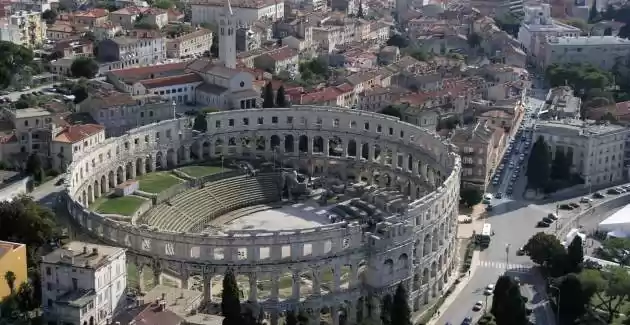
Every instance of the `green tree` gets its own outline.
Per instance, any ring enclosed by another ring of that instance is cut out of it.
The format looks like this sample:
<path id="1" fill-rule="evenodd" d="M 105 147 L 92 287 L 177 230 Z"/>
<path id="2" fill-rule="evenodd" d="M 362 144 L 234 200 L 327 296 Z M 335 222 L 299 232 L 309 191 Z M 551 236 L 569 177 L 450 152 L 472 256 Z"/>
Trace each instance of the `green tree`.
<path id="1" fill-rule="evenodd" d="M 462 203 L 469 207 L 471 207 L 481 202 L 483 198 L 483 196 L 482 192 L 476 189 L 468 188 L 460 190 L 460 194 Z"/>
<path id="2" fill-rule="evenodd" d="M 174 6 L 173 2 L 169 0 L 156 0 L 153 6 L 161 9 L 165 9 L 165 10 L 173 8 Z"/>
<path id="3" fill-rule="evenodd" d="M 544 266 L 550 265 L 555 256 L 565 253 L 564 248 L 561 243 L 555 235 L 542 232 L 538 232 L 530 238 L 524 247 L 525 251 L 527 251 L 531 260 L 535 263 Z"/>
<path id="4" fill-rule="evenodd" d="M 283 85 L 281 85 L 278 89 L 276 95 L 276 106 L 279 107 L 287 107 L 287 104 L 285 90 Z"/>
<path id="5" fill-rule="evenodd" d="M 395 34 L 389 38 L 386 43 L 389 46 L 395 46 L 400 48 L 404 48 L 408 46 L 409 46 L 409 40 L 405 37 L 398 34 Z"/>
<path id="6" fill-rule="evenodd" d="M 553 179 L 564 180 L 568 180 L 570 177 L 570 162 L 568 158 L 562 150 L 557 150 L 554 158 L 552 162 L 551 169 L 550 177 Z"/>
<path id="7" fill-rule="evenodd" d="M 492 314 L 488 313 L 482 316 L 477 323 L 477 325 L 497 325 L 495 317 Z"/>
<path id="8" fill-rule="evenodd" d="M 578 273 L 581 271 L 584 260 L 583 240 L 580 235 L 575 235 L 575 236 L 567 248 L 567 253 L 568 257 L 567 261 L 572 272 Z"/>
<path id="9" fill-rule="evenodd" d="M 9 270 L 5 273 L 4 278 L 10 290 L 10 293 L 13 294 L 15 293 L 15 285 L 16 277 L 14 272 Z"/>
<path id="10" fill-rule="evenodd" d="M 623 266 L 630 266 L 630 239 L 626 238 L 619 238 L 613 237 L 607 239 L 602 242 L 601 248 L 595 250 L 595 254 L 599 257 L 604 259 L 613 261 Z"/>
<path id="11" fill-rule="evenodd" d="M 396 106 L 388 105 L 379 112 L 382 114 L 388 115 L 400 118 L 402 118 L 401 110 L 400 108 Z"/>
<path id="12" fill-rule="evenodd" d="M 412 325 L 411 318 L 411 312 L 408 305 L 407 300 L 407 292 L 401 281 L 398 286 L 394 295 L 392 303 L 391 314 L 390 318 L 391 324 L 396 325 Z"/>
<path id="13" fill-rule="evenodd" d="M 202 112 L 198 112 L 196 116 L 195 117 L 193 125 L 193 130 L 195 130 L 201 132 L 206 132 L 208 127 L 206 118 L 206 114 Z"/>
<path id="14" fill-rule="evenodd" d="M 380 318 L 382 325 L 390 325 L 392 324 L 391 319 L 392 308 L 393 302 L 391 294 L 387 294 L 382 298 L 381 303 Z"/>
<path id="15" fill-rule="evenodd" d="M 54 24 L 57 18 L 58 14 L 56 10 L 52 9 L 46 9 L 42 14 L 42 19 L 44 19 L 45 20 L 47 24 Z"/>
<path id="16" fill-rule="evenodd" d="M 357 17 L 360 18 L 364 18 L 364 14 L 362 1 L 359 1 L 358 8 Z"/>
<path id="17" fill-rule="evenodd" d="M 86 78 L 90 79 L 95 77 L 99 70 L 99 65 L 94 59 L 86 57 L 79 57 L 72 62 L 70 69 L 72 76 L 76 78 Z"/>
<path id="18" fill-rule="evenodd" d="M 263 92 L 263 100 L 262 107 L 265 108 L 273 108 L 274 106 L 274 94 L 273 87 L 270 81 L 265 86 Z"/>
<path id="19" fill-rule="evenodd" d="M 550 157 L 548 149 L 543 137 L 539 137 L 533 145 L 531 153 L 528 159 L 528 166 L 532 167 L 535 166 L 535 168 L 528 168 L 526 174 L 528 182 L 528 187 L 538 190 L 543 189 L 549 181 L 550 171 Z"/>
<path id="20" fill-rule="evenodd" d="M 13 77 L 21 72 L 24 68 L 32 63 L 33 59 L 33 52 L 25 47 L 6 41 L 0 41 L 0 52 L 2 55 L 0 58 L 0 88 L 6 88 L 11 84 Z"/>
<path id="21" fill-rule="evenodd" d="M 520 292 L 520 286 L 511 276 L 503 275 L 497 280 L 493 294 L 493 298 L 491 312 L 496 319 L 496 325 L 525 325 L 529 323 L 524 299 Z"/>
<path id="22" fill-rule="evenodd" d="M 624 302 L 630 295 L 630 275 L 625 267 L 614 266 L 616 267 L 608 267 L 603 270 L 583 270 L 579 275 L 580 280 L 588 297 L 597 297 L 597 299 L 591 299 L 590 302 L 593 309 L 604 311 L 607 315 L 607 324 L 611 324 L 616 316 L 618 315 Z"/>
<path id="23" fill-rule="evenodd" d="M 223 280 L 223 286 L 221 306 L 222 315 L 224 316 L 223 325 L 242 325 L 243 321 L 241 313 L 240 294 L 234 273 L 233 273 L 232 269 L 228 269 Z"/>
<path id="24" fill-rule="evenodd" d="M 588 303 L 588 298 L 582 287 L 582 283 L 576 274 L 571 273 L 554 280 L 554 285 L 551 292 L 556 299 L 556 303 L 558 306 L 557 311 L 562 322 L 562 324 L 572 324 L 586 312 L 586 306 Z"/>
<path id="25" fill-rule="evenodd" d="M 33 179 L 38 183 L 42 181 L 44 176 L 42 164 L 40 156 L 36 153 L 32 153 L 28 158 L 26 164 L 26 173 L 33 176 Z"/>

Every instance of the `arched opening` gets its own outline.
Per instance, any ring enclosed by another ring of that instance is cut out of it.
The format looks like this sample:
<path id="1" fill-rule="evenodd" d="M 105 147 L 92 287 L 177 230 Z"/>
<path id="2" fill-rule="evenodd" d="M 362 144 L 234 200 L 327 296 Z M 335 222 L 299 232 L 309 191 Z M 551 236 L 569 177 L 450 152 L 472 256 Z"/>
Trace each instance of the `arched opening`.
<path id="1" fill-rule="evenodd" d="M 144 173 L 143 168 L 144 164 L 141 158 L 137 158 L 136 161 L 136 175 L 143 175 Z"/>
<path id="2" fill-rule="evenodd" d="M 211 155 L 211 146 L 209 142 L 203 142 L 202 147 L 202 158 L 204 159 L 208 159 Z"/>
<path id="3" fill-rule="evenodd" d="M 89 325 L 94 325 L 94 318 L 92 315 L 89 319 Z"/>
<path id="4" fill-rule="evenodd" d="M 433 261 L 431 265 L 431 278 L 435 278 L 437 274 L 437 266 L 435 261 Z"/>
<path id="5" fill-rule="evenodd" d="M 321 153 L 323 152 L 324 142 L 322 137 L 320 136 L 315 136 L 313 139 L 313 152 L 317 153 Z"/>
<path id="6" fill-rule="evenodd" d="M 167 160 L 167 168 L 173 168 L 178 164 L 177 157 L 175 150 L 171 149 L 168 149 L 167 152 L 166 156 Z"/>
<path id="7" fill-rule="evenodd" d="M 362 144 L 361 153 L 361 158 L 366 159 L 364 160 L 369 160 L 369 145 L 368 143 L 364 143 Z"/>
<path id="8" fill-rule="evenodd" d="M 394 270 L 394 264 L 392 259 L 386 259 L 384 263 L 384 270 L 385 274 L 393 274 Z"/>
<path id="9" fill-rule="evenodd" d="M 107 185 L 108 187 L 107 181 L 105 175 L 102 175 L 101 178 L 101 183 L 100 181 L 101 188 L 101 192 L 102 194 L 106 194 L 108 191 Z"/>
<path id="10" fill-rule="evenodd" d="M 191 144 L 191 151 L 190 156 L 192 160 L 197 160 L 201 159 L 200 154 L 203 155 L 202 147 L 198 141 L 196 141 Z"/>
<path id="11" fill-rule="evenodd" d="M 413 170 L 413 158 L 411 154 L 408 154 L 407 157 L 407 164 L 406 169 L 410 171 Z"/>
<path id="12" fill-rule="evenodd" d="M 422 283 L 420 284 L 428 284 L 430 277 L 429 269 L 428 268 L 424 268 L 423 271 L 422 279 Z"/>
<path id="13" fill-rule="evenodd" d="M 272 135 L 270 138 L 270 148 L 272 151 L 275 150 L 280 147 L 281 143 L 280 137 L 277 135 Z"/>
<path id="14" fill-rule="evenodd" d="M 180 146 L 177 151 L 177 165 L 185 160 L 185 153 L 186 149 L 184 146 Z"/>
<path id="15" fill-rule="evenodd" d="M 381 149 L 379 145 L 377 144 L 374 145 L 373 157 L 372 157 L 374 161 L 380 162 L 381 153 Z"/>
<path id="16" fill-rule="evenodd" d="M 109 184 L 109 188 L 112 189 L 117 186 L 114 171 L 110 171 L 108 176 Z"/>
<path id="17" fill-rule="evenodd" d="M 125 178 L 125 174 L 123 169 L 122 166 L 119 166 L 117 170 L 117 183 L 116 185 L 123 183 L 125 181 L 124 176 Z"/>
<path id="18" fill-rule="evenodd" d="M 301 135 L 299 138 L 299 142 L 298 149 L 300 153 L 308 153 L 308 143 L 309 141 L 307 136 L 305 135 Z"/>
<path id="19" fill-rule="evenodd" d="M 339 137 L 335 136 L 331 137 L 328 141 L 329 143 L 329 149 L 327 154 L 330 156 L 337 157 L 341 157 L 343 154 L 343 142 Z"/>
<path id="20" fill-rule="evenodd" d="M 438 229 L 434 227 L 432 237 L 433 237 L 432 246 L 432 250 L 433 252 L 437 251 L 438 247 L 439 247 L 438 242 L 439 244 L 439 240 Z"/>
<path id="21" fill-rule="evenodd" d="M 293 153 L 295 149 L 294 146 L 294 139 L 293 135 L 289 134 L 284 136 L 284 151 L 288 153 Z"/>
<path id="22" fill-rule="evenodd" d="M 415 291 L 420 289 L 420 274 L 416 273 L 414 276 L 413 281 L 413 290 Z"/>
<path id="23" fill-rule="evenodd" d="M 93 194 L 93 189 L 91 185 L 88 185 L 87 194 L 87 202 L 88 204 L 92 203 L 94 195 Z"/>
<path id="24" fill-rule="evenodd" d="M 94 183 L 93 187 L 94 193 L 94 197 L 96 198 L 100 197 L 100 188 L 98 180 L 95 180 Z"/>
<path id="25" fill-rule="evenodd" d="M 427 256 L 427 254 L 431 252 L 431 237 L 428 233 L 427 235 L 425 235 L 424 239 L 423 256 Z"/>
<path id="26" fill-rule="evenodd" d="M 263 136 L 259 136 L 256 140 L 256 150 L 261 151 L 265 151 L 266 149 L 266 138 Z"/>
<path id="27" fill-rule="evenodd" d="M 222 154 L 223 150 L 223 139 L 219 138 L 218 137 L 215 141 L 215 150 L 214 154 L 218 156 Z"/>
<path id="28" fill-rule="evenodd" d="M 228 140 L 228 146 L 232 147 L 237 145 L 237 141 L 235 137 L 230 137 Z"/>
<path id="29" fill-rule="evenodd" d="M 133 170 L 134 172 L 133 164 L 130 162 L 129 161 L 126 165 L 125 169 L 126 173 L 126 179 L 128 180 L 133 178 Z"/>
<path id="30" fill-rule="evenodd" d="M 405 269 L 409 267 L 408 261 L 409 259 L 407 254 L 405 253 L 404 253 L 399 256 L 398 263 L 399 268 Z"/>
<path id="31" fill-rule="evenodd" d="M 163 153 L 160 151 L 159 151 L 156 153 L 155 162 L 156 169 L 161 169 L 165 167 L 165 166 L 162 165 L 163 159 Z"/>
<path id="32" fill-rule="evenodd" d="M 357 155 L 357 144 L 355 140 L 352 139 L 348 141 L 347 154 L 348 156 L 352 157 L 356 157 Z"/>

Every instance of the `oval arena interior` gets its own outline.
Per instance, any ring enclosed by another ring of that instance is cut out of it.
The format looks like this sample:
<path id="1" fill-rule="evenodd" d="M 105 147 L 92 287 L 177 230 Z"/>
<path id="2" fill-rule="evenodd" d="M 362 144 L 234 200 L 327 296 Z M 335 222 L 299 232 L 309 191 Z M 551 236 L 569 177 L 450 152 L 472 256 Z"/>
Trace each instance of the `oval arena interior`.
<path id="1" fill-rule="evenodd" d="M 192 120 L 188 118 L 175 119 L 137 128 L 120 137 L 106 139 L 102 145 L 77 157 L 68 168 L 67 204 L 69 212 L 81 228 L 108 244 L 125 247 L 139 271 L 152 270 L 158 279 L 162 273 L 175 274 L 185 286 L 192 286 L 189 281 L 196 278 L 208 311 L 220 301 L 221 278 L 228 268 L 235 272 L 244 300 L 261 306 L 272 325 L 285 310 L 302 310 L 316 318 L 321 314 L 329 315 L 332 324 L 339 324 L 341 315 L 349 320 L 373 316 L 383 294 L 392 293 L 400 282 L 407 286 L 411 310 L 420 312 L 441 295 L 455 270 L 460 161 L 453 147 L 428 131 L 389 116 L 340 108 L 298 106 L 290 108 L 244 110 L 210 113 L 206 116 L 207 132 L 192 131 Z"/>

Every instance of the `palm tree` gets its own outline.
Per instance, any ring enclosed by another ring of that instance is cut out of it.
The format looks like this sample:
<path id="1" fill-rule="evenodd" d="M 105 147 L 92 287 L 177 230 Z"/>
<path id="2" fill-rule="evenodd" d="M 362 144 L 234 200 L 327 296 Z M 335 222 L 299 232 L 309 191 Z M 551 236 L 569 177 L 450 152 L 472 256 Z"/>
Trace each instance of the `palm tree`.
<path id="1" fill-rule="evenodd" d="M 4 276 L 4 278 L 7 283 L 7 284 L 9 287 L 11 294 L 15 293 L 14 292 L 15 286 L 14 288 L 16 277 L 13 271 L 7 271 Z"/>

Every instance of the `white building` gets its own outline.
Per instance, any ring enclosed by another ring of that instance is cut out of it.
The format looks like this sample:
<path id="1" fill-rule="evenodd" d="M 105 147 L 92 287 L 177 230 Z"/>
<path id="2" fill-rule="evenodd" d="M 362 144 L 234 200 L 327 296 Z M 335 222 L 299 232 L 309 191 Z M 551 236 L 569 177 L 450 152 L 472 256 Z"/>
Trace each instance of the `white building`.
<path id="1" fill-rule="evenodd" d="M 604 70 L 611 70 L 612 68 L 619 59 L 626 59 L 630 54 L 630 40 L 621 38 L 614 36 L 582 36 L 578 37 L 548 37 L 541 44 L 541 49 L 540 54 L 535 61 L 539 68 L 544 69 L 552 64 L 565 64 L 588 63 Z"/>
<path id="2" fill-rule="evenodd" d="M 561 151 L 572 161 L 572 171 L 580 175 L 585 180 L 585 186 L 598 186 L 617 182 L 624 179 L 624 163 L 625 140 L 629 133 L 630 129 L 616 125 L 596 124 L 579 120 L 556 120 L 552 121 L 542 121 L 537 124 L 534 133 L 534 140 L 543 137 L 549 147 L 552 158 L 555 157 L 556 152 Z"/>
<path id="3" fill-rule="evenodd" d="M 42 257 L 41 266 L 42 304 L 47 324 L 55 324 L 62 325 L 69 324 L 96 325 L 107 324 L 123 305 L 125 299 L 125 291 L 127 279 L 125 249 L 111 246 L 97 245 L 80 242 L 72 242 Z"/>
<path id="4" fill-rule="evenodd" d="M 528 55 L 533 56 L 538 56 L 540 49 L 540 42 L 544 41 L 548 36 L 567 37 L 578 37 L 581 31 L 579 28 L 558 22 L 552 19 L 549 4 L 542 4 L 535 6 L 526 6 L 524 12 L 524 18 L 518 33 L 518 40 L 522 45 Z"/>
<path id="5" fill-rule="evenodd" d="M 191 2 L 192 14 L 191 20 L 193 24 L 197 24 L 208 23 L 218 25 L 225 7 L 229 6 L 233 9 L 234 21 L 238 27 L 250 26 L 255 22 L 262 19 L 280 20 L 284 17 L 284 0 L 228 0 L 227 2 L 224 0 L 202 0 Z"/>

